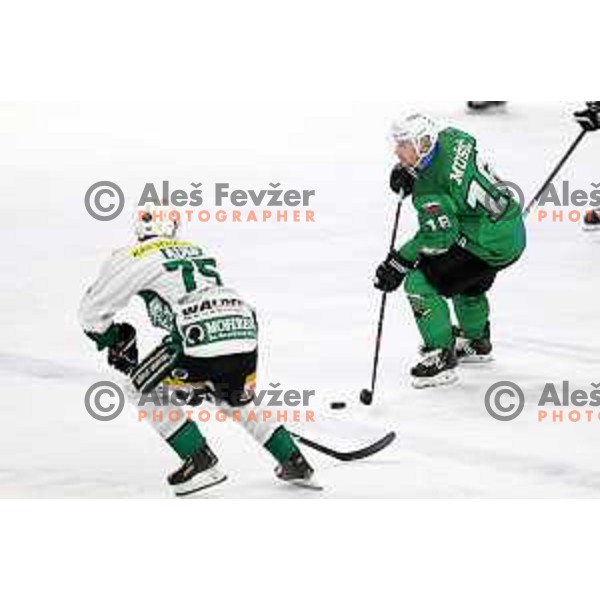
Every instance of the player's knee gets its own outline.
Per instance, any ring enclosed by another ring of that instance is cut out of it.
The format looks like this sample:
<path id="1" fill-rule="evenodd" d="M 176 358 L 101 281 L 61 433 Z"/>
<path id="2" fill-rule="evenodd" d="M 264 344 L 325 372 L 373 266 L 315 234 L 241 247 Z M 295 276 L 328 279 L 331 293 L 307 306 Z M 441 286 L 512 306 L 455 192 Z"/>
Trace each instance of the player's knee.
<path id="1" fill-rule="evenodd" d="M 416 269 L 410 272 L 407 276 L 404 283 L 404 290 L 407 295 L 425 295 L 431 293 L 433 290 L 422 272 Z"/>
<path id="2" fill-rule="evenodd" d="M 482 294 L 470 294 L 465 293 L 453 297 L 453 301 L 455 305 L 466 307 L 474 306 L 480 303 L 482 298 Z"/>

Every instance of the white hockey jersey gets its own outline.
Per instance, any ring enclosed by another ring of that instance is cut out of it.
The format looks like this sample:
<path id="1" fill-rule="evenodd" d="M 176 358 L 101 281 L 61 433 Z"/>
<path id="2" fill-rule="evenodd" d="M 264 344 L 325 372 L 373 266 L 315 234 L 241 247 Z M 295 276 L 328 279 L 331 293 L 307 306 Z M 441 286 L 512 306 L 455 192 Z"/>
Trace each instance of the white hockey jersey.
<path id="1" fill-rule="evenodd" d="M 138 295 L 144 300 L 152 325 L 165 329 L 181 341 L 183 351 L 186 355 L 198 357 L 212 357 L 253 351 L 257 345 L 257 330 L 254 312 L 233 289 L 223 286 L 214 258 L 206 254 L 203 248 L 190 242 L 163 238 L 151 238 L 132 247 L 125 247 L 115 251 L 104 265 L 96 282 L 88 289 L 81 302 L 79 317 L 84 330 L 97 339 L 109 330 L 116 313 L 125 307 L 134 296 Z"/>

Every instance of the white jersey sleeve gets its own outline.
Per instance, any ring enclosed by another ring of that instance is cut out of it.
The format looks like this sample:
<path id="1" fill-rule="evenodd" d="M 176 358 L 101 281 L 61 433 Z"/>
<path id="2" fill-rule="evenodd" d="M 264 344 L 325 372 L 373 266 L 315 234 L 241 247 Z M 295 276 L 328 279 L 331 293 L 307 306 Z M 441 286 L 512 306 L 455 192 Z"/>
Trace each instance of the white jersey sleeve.
<path id="1" fill-rule="evenodd" d="M 79 320 L 84 330 L 89 333 L 96 334 L 102 334 L 110 327 L 116 313 L 126 307 L 130 300 L 143 289 L 148 286 L 156 275 L 152 269 L 142 268 L 142 263 L 138 263 L 131 257 L 129 248 L 121 248 L 113 253 L 109 259 L 104 263 L 98 278 L 87 290 L 82 300 L 79 311 Z"/>

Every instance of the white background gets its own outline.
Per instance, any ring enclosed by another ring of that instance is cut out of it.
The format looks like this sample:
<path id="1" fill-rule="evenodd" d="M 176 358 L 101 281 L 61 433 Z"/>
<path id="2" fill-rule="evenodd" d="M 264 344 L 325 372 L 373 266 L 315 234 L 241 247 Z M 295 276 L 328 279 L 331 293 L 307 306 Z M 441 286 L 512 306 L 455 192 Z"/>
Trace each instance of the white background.
<path id="1" fill-rule="evenodd" d="M 393 101 L 491 96 L 537 99 L 594 96 L 596 76 L 594 35 L 597 19 L 588 3 L 570 2 L 549 14 L 547 7 L 517 3 L 429 3 L 410 7 L 400 3 L 218 3 L 100 3 L 24 3 L 4 17 L 2 26 L 3 94 L 4 99 L 192 99 L 352 100 L 367 99 Z M 454 597 L 597 597 L 593 558 L 596 503 L 400 501 L 324 502 L 295 504 L 279 502 L 174 505 L 166 502 L 46 502 L 42 503 L 5 502 L 2 547 L 7 597 L 27 594 L 100 597 L 128 595 L 162 597 L 178 593 L 223 596 L 235 593 L 264 597 L 404 595 L 411 598 Z M 10 215 L 11 198 L 3 198 L 4 215 Z"/>

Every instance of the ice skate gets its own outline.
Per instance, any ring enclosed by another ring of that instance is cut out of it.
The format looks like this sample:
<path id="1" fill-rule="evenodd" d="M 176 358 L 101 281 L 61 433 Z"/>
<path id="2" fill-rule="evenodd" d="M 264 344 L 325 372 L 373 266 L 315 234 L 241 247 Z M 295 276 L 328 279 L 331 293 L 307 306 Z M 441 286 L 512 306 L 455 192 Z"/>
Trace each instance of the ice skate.
<path id="1" fill-rule="evenodd" d="M 583 223 L 583 230 L 587 232 L 600 232 L 600 213 L 594 209 L 590 211 L 586 212 Z"/>
<path id="2" fill-rule="evenodd" d="M 275 473 L 278 478 L 288 483 L 302 487 L 318 490 L 323 490 L 322 486 L 314 479 L 314 471 L 300 452 L 294 452 L 287 461 L 275 469 Z"/>
<path id="3" fill-rule="evenodd" d="M 411 370 L 411 374 L 413 378 L 412 385 L 418 389 L 450 385 L 458 381 L 458 376 L 456 372 L 457 361 L 454 347 L 447 349 L 434 349 L 422 348 L 420 352 L 422 359 Z"/>
<path id="4" fill-rule="evenodd" d="M 217 458 L 207 445 L 186 459 L 181 467 L 168 476 L 168 483 L 171 485 L 176 496 L 185 496 L 214 486 L 224 482 L 227 478 L 225 474 L 220 471 Z"/>
<path id="5" fill-rule="evenodd" d="M 467 106 L 468 110 L 474 112 L 484 112 L 497 111 L 500 109 L 504 109 L 507 103 L 506 101 L 468 101 Z"/>
<path id="6" fill-rule="evenodd" d="M 490 337 L 490 327 L 488 323 L 482 336 L 477 339 L 470 339 L 464 336 L 463 331 L 455 327 L 456 343 L 456 356 L 459 363 L 474 363 L 489 362 L 493 361 L 492 348 Z"/>

